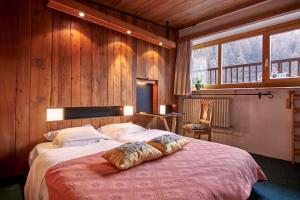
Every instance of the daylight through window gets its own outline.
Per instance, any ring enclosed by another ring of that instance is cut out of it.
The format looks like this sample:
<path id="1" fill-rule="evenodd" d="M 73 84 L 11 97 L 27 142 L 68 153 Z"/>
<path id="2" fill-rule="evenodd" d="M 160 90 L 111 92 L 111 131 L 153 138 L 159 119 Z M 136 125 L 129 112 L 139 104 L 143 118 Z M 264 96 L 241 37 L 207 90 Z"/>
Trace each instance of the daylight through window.
<path id="1" fill-rule="evenodd" d="M 270 79 L 291 78 L 300 77 L 300 29 L 295 30 L 276 34 L 270 36 Z"/>
<path id="2" fill-rule="evenodd" d="M 201 83 L 202 84 L 209 85 L 213 85 L 217 84 L 218 76 L 218 47 L 219 46 L 216 45 L 208 47 L 193 50 L 192 53 L 191 77 L 194 84 L 192 85 L 195 85 L 197 81 Z"/>
<path id="3" fill-rule="evenodd" d="M 222 44 L 222 83 L 229 84 L 239 83 L 260 82 L 262 81 L 262 35 L 253 37 Z"/>
<path id="4" fill-rule="evenodd" d="M 277 87 L 281 87 L 300 86 L 300 23 L 292 21 L 264 28 L 249 32 L 243 33 L 222 38 L 218 34 L 197 39 L 192 41 L 193 45 L 191 67 L 191 71 L 192 89 L 199 89 L 199 85 L 203 86 L 210 89 L 221 88 L 238 88 Z"/>

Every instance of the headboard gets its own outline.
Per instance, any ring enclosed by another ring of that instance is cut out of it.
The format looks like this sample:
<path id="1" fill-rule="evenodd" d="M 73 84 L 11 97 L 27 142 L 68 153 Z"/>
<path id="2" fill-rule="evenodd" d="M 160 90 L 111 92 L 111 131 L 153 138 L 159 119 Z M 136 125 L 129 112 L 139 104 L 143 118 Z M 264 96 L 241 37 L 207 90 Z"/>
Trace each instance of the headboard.
<path id="1" fill-rule="evenodd" d="M 86 124 L 90 124 L 96 128 L 96 129 L 104 125 L 114 123 L 120 123 L 125 122 L 132 121 L 132 116 L 124 116 L 125 112 L 125 107 L 131 107 L 133 112 L 133 106 L 99 106 L 97 107 L 70 107 L 51 109 L 53 108 L 47 109 L 47 120 L 51 120 L 47 122 L 47 127 L 48 131 L 58 130 L 63 128 L 67 128 L 81 126 Z M 52 120 L 61 120 L 59 121 L 50 121 Z M 132 114 L 134 113 L 129 113 Z"/>
<path id="2" fill-rule="evenodd" d="M 90 124 L 96 129 L 104 125 L 115 123 L 133 122 L 133 116 L 116 116 L 114 117 L 106 117 L 96 118 L 80 119 L 66 120 L 51 122 L 47 122 L 47 125 L 48 131 L 53 131 L 61 129 L 66 128 L 81 126 L 86 124 Z"/>

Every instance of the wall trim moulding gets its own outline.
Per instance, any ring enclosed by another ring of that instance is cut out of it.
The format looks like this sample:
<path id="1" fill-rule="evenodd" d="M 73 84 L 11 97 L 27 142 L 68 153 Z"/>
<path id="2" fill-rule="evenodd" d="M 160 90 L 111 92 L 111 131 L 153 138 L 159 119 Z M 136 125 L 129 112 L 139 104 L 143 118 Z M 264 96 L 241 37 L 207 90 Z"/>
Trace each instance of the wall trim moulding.
<path id="1" fill-rule="evenodd" d="M 106 14 L 96 9 L 73 0 L 49 0 L 47 6 L 53 9 L 81 18 L 87 21 L 103 26 L 108 28 L 134 37 L 147 42 L 164 47 L 169 49 L 176 48 L 176 42 L 172 41 L 136 26 L 114 17 Z"/>

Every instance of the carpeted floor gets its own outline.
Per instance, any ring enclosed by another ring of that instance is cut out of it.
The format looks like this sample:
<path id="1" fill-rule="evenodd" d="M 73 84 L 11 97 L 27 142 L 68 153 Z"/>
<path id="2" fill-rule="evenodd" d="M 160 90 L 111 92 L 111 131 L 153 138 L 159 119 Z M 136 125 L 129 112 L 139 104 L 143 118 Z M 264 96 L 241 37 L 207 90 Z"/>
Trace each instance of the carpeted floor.
<path id="1" fill-rule="evenodd" d="M 290 162 L 280 160 L 257 155 L 252 155 L 257 162 L 261 167 L 269 179 L 269 181 L 263 182 L 259 182 L 254 185 L 253 190 L 250 197 L 250 200 L 300 200 L 300 164 L 292 165 L 291 166 Z M 0 200 L 22 200 L 22 195 L 21 189 L 24 184 L 24 178 L 19 178 L 14 180 L 4 181 L 2 180 L 0 184 Z"/>
<path id="2" fill-rule="evenodd" d="M 290 162 L 266 157 L 252 154 L 254 158 L 261 167 L 265 173 L 269 180 L 265 182 L 259 182 L 254 185 L 251 195 L 249 199 L 252 200 L 300 200 L 300 164 L 291 165 Z"/>
<path id="3" fill-rule="evenodd" d="M 0 200 L 22 200 L 22 190 L 24 185 L 25 179 L 25 177 L 19 177 L 17 178 L 16 178 L 8 180 L 1 180 L 0 185 Z"/>

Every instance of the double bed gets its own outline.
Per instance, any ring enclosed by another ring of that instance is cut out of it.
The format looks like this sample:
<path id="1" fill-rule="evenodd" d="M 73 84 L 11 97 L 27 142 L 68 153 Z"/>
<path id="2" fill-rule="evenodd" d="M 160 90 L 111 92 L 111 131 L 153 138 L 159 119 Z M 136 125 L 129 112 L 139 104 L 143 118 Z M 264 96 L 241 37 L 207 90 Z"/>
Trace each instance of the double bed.
<path id="1" fill-rule="evenodd" d="M 30 169 L 25 187 L 25 199 L 30 200 L 41 199 L 45 200 L 62 199 L 134 199 L 160 199 L 164 200 L 175 199 L 220 199 L 237 200 L 248 199 L 253 184 L 260 180 L 266 180 L 265 175 L 249 153 L 243 150 L 225 145 L 189 138 L 190 143 L 181 150 L 172 154 L 159 159 L 147 162 L 126 170 L 119 170 L 101 157 L 104 152 L 128 142 L 143 141 L 148 141 L 158 136 L 171 133 L 165 131 L 140 129 L 127 124 L 127 128 L 117 128 L 117 124 L 98 129 L 100 133 L 109 136 L 105 139 L 83 146 L 58 147 L 50 142 L 37 145 L 30 153 Z"/>

